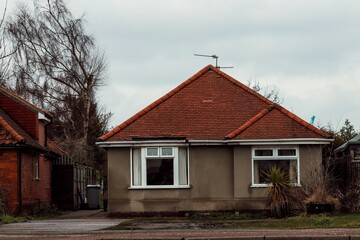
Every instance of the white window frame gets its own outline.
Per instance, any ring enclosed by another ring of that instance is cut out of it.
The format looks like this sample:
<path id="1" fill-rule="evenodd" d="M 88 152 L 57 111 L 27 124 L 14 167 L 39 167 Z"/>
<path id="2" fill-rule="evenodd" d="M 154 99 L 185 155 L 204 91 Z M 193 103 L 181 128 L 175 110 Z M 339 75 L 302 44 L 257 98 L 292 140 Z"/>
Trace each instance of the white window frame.
<path id="1" fill-rule="evenodd" d="M 186 164 L 187 184 L 185 185 L 179 183 L 179 147 L 165 146 L 154 146 L 149 147 L 141 147 L 141 174 L 140 178 L 141 184 L 139 185 L 134 185 L 133 170 L 134 172 L 133 165 L 133 148 L 131 148 L 130 155 L 130 169 L 131 185 L 128 189 L 163 189 L 190 188 L 189 165 L 189 150 L 190 149 L 186 148 Z M 174 185 L 147 185 L 147 159 L 173 159 L 173 177 Z M 158 148 L 157 155 L 149 156 L 147 154 L 147 148 Z M 162 155 L 162 148 L 172 148 L 172 155 Z"/>
<path id="2" fill-rule="evenodd" d="M 300 186 L 300 164 L 299 147 L 297 146 L 266 146 L 262 147 L 256 146 L 258 147 L 252 147 L 251 156 L 252 154 L 252 187 L 268 187 L 269 185 L 270 184 L 256 183 L 255 182 L 255 161 L 268 160 L 296 160 L 297 162 L 297 182 L 293 185 L 298 186 Z M 278 154 L 278 150 L 285 150 L 287 149 L 294 149 L 295 151 L 295 156 L 279 156 Z M 272 150 L 273 152 L 273 156 L 255 156 L 255 151 L 257 150 Z"/>

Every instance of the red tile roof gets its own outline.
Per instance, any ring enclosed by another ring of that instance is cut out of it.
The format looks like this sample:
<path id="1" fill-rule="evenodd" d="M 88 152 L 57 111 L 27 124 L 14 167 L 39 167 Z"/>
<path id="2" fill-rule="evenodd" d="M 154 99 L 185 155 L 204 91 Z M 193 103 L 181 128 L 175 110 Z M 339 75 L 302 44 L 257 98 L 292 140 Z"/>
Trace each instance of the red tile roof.
<path id="1" fill-rule="evenodd" d="M 4 94 L 13 99 L 21 104 L 25 106 L 29 109 L 35 112 L 39 112 L 44 114 L 45 115 L 50 118 L 52 117 L 51 114 L 38 107 L 21 97 L 10 90 L 0 85 L 0 92 L 4 93 Z"/>
<path id="2" fill-rule="evenodd" d="M 48 139 L 47 142 L 47 149 L 51 152 L 61 156 L 63 155 L 67 155 L 67 153 L 55 143 L 52 141 Z"/>
<path id="3" fill-rule="evenodd" d="M 171 91 L 100 138 L 103 141 L 122 141 L 143 138 L 147 139 L 182 138 L 194 140 L 217 140 L 246 138 L 257 139 L 270 137 L 279 138 L 292 138 L 303 137 L 314 138 L 325 137 L 323 132 L 302 120 L 282 107 L 272 102 L 248 87 L 213 66 L 209 65 Z M 260 129 L 276 133 L 264 135 Z M 265 121 L 270 125 L 262 126 Z"/>
<path id="4" fill-rule="evenodd" d="M 0 143 L 5 144 L 14 144 L 18 142 L 24 142 L 25 140 L 21 135 L 17 133 L 9 123 L 0 115 Z"/>
<path id="5" fill-rule="evenodd" d="M 22 144 L 30 146 L 39 149 L 44 150 L 44 148 L 34 139 L 21 127 L 8 115 L 0 108 L 0 145 L 7 145 Z"/>
<path id="6" fill-rule="evenodd" d="M 226 136 L 227 139 L 267 139 L 290 138 L 313 138 L 322 137 L 326 138 L 327 136 L 324 132 L 303 120 L 277 104 L 273 104 L 264 109 L 244 124 L 237 129 Z M 287 134 L 283 135 L 285 131 Z"/>

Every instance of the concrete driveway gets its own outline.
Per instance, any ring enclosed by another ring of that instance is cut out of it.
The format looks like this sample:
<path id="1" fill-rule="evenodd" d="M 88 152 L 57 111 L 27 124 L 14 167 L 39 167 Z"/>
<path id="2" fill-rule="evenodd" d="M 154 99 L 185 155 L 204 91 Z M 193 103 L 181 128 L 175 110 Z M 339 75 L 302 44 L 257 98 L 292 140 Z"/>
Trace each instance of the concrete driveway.
<path id="1" fill-rule="evenodd" d="M 17 223 L 0 225 L 0 239 L 7 238 L 15 238 L 24 237 L 28 235 L 53 235 L 86 234 L 103 229 L 114 226 L 124 221 L 120 219 L 112 219 L 106 218 L 106 213 L 102 212 L 98 210 L 82 210 L 80 211 L 72 212 L 53 219 L 43 220 L 38 220 L 30 221 L 22 223 Z"/>

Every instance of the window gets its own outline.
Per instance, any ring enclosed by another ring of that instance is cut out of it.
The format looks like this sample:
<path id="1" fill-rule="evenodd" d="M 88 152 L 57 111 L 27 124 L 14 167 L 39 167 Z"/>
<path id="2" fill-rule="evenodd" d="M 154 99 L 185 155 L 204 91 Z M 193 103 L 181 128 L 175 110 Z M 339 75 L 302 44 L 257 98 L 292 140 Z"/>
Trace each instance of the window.
<path id="1" fill-rule="evenodd" d="M 35 157 L 34 155 L 33 161 L 32 172 L 33 172 L 32 176 L 33 174 L 33 179 L 38 180 L 40 179 L 39 176 L 40 169 L 38 168 L 40 167 L 39 164 L 39 157 L 37 154 Z"/>
<path id="2" fill-rule="evenodd" d="M 144 147 L 142 148 L 133 148 L 131 158 L 131 188 L 175 188 L 188 187 L 188 171 L 187 148 L 183 147 Z"/>
<path id="3" fill-rule="evenodd" d="M 266 147 L 262 148 L 252 148 L 252 186 L 264 187 L 268 186 L 266 177 L 266 173 L 273 167 L 277 167 L 285 171 L 288 175 L 291 183 L 296 184 L 300 184 L 299 177 L 299 152 L 298 147 Z"/>
<path id="4" fill-rule="evenodd" d="M 360 162 L 360 148 L 355 148 L 357 149 L 354 149 L 352 154 L 353 156 L 353 161 L 356 162 Z"/>

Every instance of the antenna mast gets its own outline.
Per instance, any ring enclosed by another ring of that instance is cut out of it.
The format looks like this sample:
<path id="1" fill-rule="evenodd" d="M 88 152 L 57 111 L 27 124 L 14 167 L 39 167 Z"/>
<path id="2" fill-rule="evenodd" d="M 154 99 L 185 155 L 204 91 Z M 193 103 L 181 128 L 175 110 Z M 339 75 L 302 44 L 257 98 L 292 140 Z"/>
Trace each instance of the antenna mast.
<path id="1" fill-rule="evenodd" d="M 218 58 L 220 58 L 216 55 L 215 54 L 211 55 L 198 54 L 194 54 L 194 56 L 205 57 L 210 57 L 214 59 L 215 59 L 215 67 L 220 69 L 221 68 L 234 68 L 232 67 L 222 67 L 218 66 Z"/>

